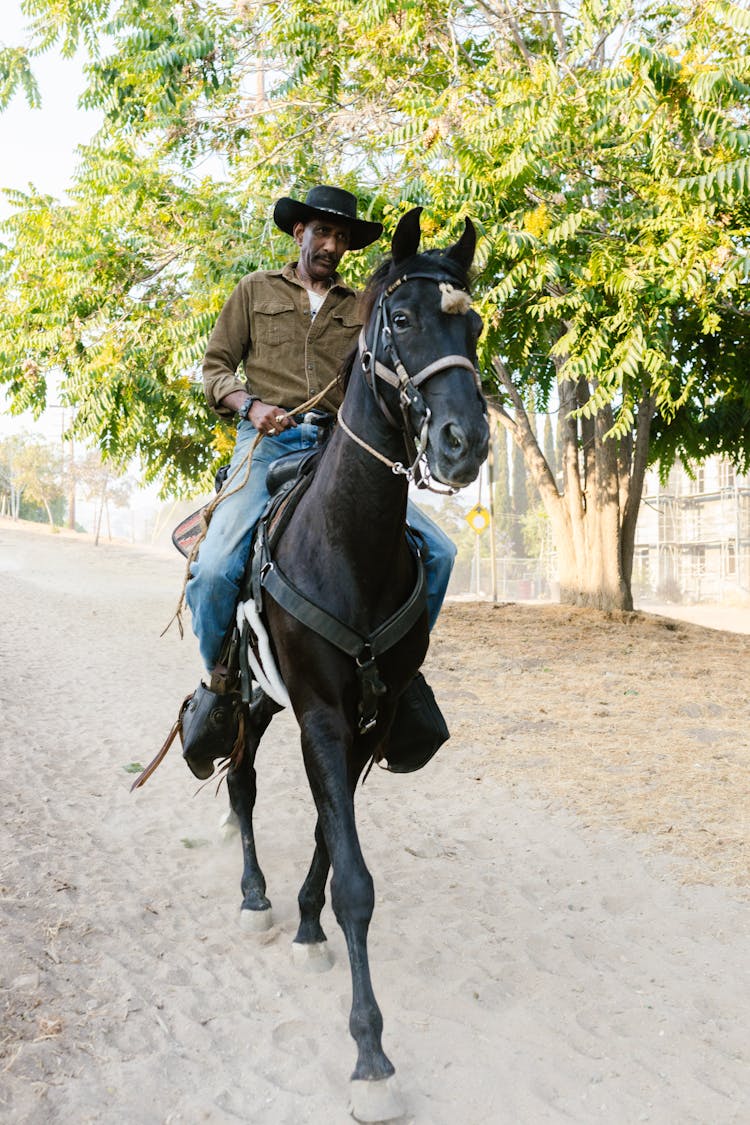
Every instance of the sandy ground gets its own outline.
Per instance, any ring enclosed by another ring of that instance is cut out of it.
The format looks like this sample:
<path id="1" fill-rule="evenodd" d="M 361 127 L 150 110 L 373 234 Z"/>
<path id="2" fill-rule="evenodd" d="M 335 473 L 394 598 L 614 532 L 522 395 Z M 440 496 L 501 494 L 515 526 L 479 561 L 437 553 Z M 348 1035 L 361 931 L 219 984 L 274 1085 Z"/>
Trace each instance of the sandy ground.
<path id="1" fill-rule="evenodd" d="M 454 737 L 425 771 L 404 779 L 374 770 L 358 798 L 359 830 L 378 893 L 370 945 L 374 983 L 385 1018 L 385 1047 L 396 1065 L 408 1121 L 424 1125 L 534 1125 L 541 1123 L 723 1125 L 750 1121 L 748 797 L 750 636 L 636 614 L 613 617 L 556 607 L 461 605 L 447 606 L 434 636 L 428 671 Z M 0 1032 L 0 1117 L 38 1125 L 344 1124 L 354 1049 L 347 1030 L 349 983 L 344 942 L 327 906 L 324 918 L 336 963 L 327 975 L 303 976 L 290 959 L 298 889 L 311 855 L 313 816 L 292 719 L 279 716 L 261 748 L 258 841 L 277 924 L 260 938 L 238 928 L 240 858 L 238 841 L 222 842 L 216 829 L 227 798 L 197 785 L 175 749 L 142 792 L 130 795 L 131 765 L 151 759 L 200 670 L 193 639 L 158 635 L 171 616 L 182 575 L 180 559 L 0 523 L 2 830 L 0 837 L 2 1028 Z"/>

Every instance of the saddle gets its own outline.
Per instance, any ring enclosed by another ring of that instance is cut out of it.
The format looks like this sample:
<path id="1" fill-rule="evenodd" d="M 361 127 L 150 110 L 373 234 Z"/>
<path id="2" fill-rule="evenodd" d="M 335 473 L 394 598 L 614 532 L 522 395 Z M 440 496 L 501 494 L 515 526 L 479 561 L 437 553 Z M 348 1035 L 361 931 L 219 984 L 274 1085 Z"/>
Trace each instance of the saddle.
<path id="1" fill-rule="evenodd" d="M 286 484 L 292 482 L 305 466 L 310 464 L 318 455 L 319 449 L 305 449 L 292 451 L 271 462 L 268 468 L 266 480 L 269 493 L 273 497 Z M 184 518 L 174 529 L 171 536 L 173 545 L 185 558 L 189 558 L 192 549 L 202 530 L 202 522 L 206 505 Z M 214 482 L 216 494 L 220 492 L 229 474 L 230 465 L 222 465 L 215 474 Z"/>

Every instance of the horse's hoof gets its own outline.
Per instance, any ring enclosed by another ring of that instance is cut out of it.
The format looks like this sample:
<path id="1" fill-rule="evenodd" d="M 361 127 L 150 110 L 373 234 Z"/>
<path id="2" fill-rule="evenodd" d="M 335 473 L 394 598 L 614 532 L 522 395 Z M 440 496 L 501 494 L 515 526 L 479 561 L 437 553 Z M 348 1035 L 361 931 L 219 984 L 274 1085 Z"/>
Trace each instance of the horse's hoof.
<path id="1" fill-rule="evenodd" d="M 386 1122 L 398 1119 L 404 1114 L 404 1106 L 395 1084 L 395 1080 L 392 1076 L 384 1079 L 370 1080 L 352 1080 L 350 1084 L 351 1099 L 349 1109 L 351 1114 L 357 1121 L 369 1123 Z"/>
<path id="2" fill-rule="evenodd" d="M 293 941 L 292 946 L 292 952 L 294 963 L 304 971 L 310 973 L 322 973 L 332 968 L 333 960 L 329 951 L 327 941 L 308 943 Z"/>
<path id="3" fill-rule="evenodd" d="M 221 819 L 218 826 L 218 834 L 221 841 L 225 843 L 235 839 L 240 830 L 239 821 L 234 811 L 230 808 Z"/>
<path id="4" fill-rule="evenodd" d="M 240 909 L 240 926 L 243 931 L 250 933 L 259 933 L 264 932 L 270 929 L 273 923 L 272 914 L 271 908 L 263 910 Z"/>

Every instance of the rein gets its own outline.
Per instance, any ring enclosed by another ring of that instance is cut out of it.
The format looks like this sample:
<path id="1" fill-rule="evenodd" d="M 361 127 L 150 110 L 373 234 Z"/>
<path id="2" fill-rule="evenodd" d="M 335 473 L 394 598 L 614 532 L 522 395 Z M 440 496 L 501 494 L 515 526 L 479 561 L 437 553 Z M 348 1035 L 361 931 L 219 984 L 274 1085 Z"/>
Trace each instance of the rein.
<path id="1" fill-rule="evenodd" d="M 432 484 L 426 454 L 431 412 L 418 388 L 432 376 L 450 367 L 464 367 L 472 372 L 477 388 L 481 393 L 481 381 L 475 365 L 465 356 L 454 354 L 443 356 L 420 369 L 416 374 L 410 375 L 398 352 L 391 326 L 387 300 L 402 285 L 411 280 L 424 279 L 437 283 L 442 291 L 441 308 L 452 313 L 466 313 L 471 305 L 469 295 L 464 289 L 455 290 L 451 277 L 424 271 L 402 274 L 384 290 L 378 301 L 370 345 L 367 339 L 367 328 L 363 327 L 358 340 L 358 353 L 365 380 L 381 412 L 390 426 L 402 433 L 411 464 L 406 466 L 401 462 L 391 460 L 352 431 L 339 410 L 338 421 L 344 431 L 353 441 L 397 475 L 403 475 L 419 487 L 441 494 L 454 495 L 456 488 L 439 488 Z M 377 389 L 376 378 L 398 390 L 402 419 L 401 424 L 395 419 Z M 377 350 L 380 341 L 392 366 L 387 366 L 378 359 Z M 411 409 L 421 418 L 418 436 L 414 431 L 410 416 Z"/>
<path id="2" fill-rule="evenodd" d="M 344 431 L 354 442 L 380 462 L 392 470 L 393 475 L 404 475 L 410 483 L 414 480 L 420 461 L 423 456 L 423 449 L 426 444 L 426 429 L 430 415 L 428 410 L 428 417 L 422 427 L 419 440 L 415 444 L 417 455 L 413 464 L 407 467 L 401 462 L 393 461 L 367 443 L 350 429 L 339 412 L 338 423 Z M 450 495 L 456 490 L 450 489 Z"/>

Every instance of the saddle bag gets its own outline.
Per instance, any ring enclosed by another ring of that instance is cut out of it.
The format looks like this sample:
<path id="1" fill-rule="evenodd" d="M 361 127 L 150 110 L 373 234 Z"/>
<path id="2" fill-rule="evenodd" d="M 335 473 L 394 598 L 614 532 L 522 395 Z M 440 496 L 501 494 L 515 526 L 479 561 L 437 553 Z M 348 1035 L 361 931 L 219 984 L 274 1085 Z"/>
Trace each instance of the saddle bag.
<path id="1" fill-rule="evenodd" d="M 443 743 L 449 739 L 450 733 L 432 690 L 422 674 L 418 673 L 399 699 L 388 742 L 384 749 L 385 768 L 394 773 L 409 773 L 420 769 L 429 762 Z"/>

